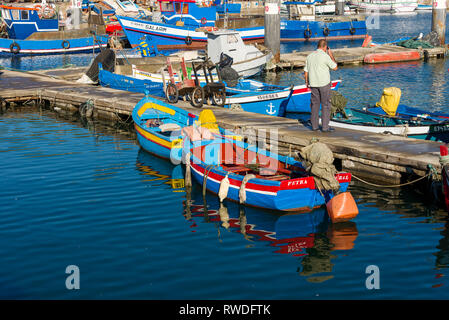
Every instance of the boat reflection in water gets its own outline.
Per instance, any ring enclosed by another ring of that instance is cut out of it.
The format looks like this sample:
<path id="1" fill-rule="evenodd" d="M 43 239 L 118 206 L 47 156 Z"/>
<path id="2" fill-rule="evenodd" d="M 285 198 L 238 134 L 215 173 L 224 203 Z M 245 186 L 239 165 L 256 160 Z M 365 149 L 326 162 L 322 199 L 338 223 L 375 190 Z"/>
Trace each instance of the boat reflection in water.
<path id="1" fill-rule="evenodd" d="M 355 222 L 347 222 L 335 224 L 331 223 L 325 208 L 321 208 L 310 212 L 293 214 L 292 213 L 284 214 L 243 206 L 233 202 L 224 201 L 221 205 L 217 197 L 208 193 L 203 197 L 201 189 L 194 186 L 191 194 L 186 195 L 187 199 L 184 203 L 185 208 L 184 217 L 190 222 L 193 233 L 200 222 L 212 223 L 216 226 L 219 239 L 221 242 L 221 232 L 225 229 L 241 234 L 244 239 L 251 242 L 264 241 L 272 248 L 274 253 L 287 254 L 299 258 L 302 266 L 298 271 L 301 276 L 306 276 L 308 281 L 315 282 L 320 282 L 330 279 L 333 275 L 322 275 L 322 273 L 331 273 L 333 265 L 330 260 L 335 257 L 330 253 L 335 250 L 351 250 L 357 237 L 358 233 Z M 312 276 L 319 273 L 319 276 Z"/>
<path id="2" fill-rule="evenodd" d="M 138 154 L 136 165 L 145 182 L 150 182 L 153 187 L 170 186 L 173 192 L 185 192 L 184 210 L 183 215 L 188 222 L 192 232 L 196 232 L 200 223 L 209 223 L 217 229 L 218 240 L 221 241 L 225 230 L 241 234 L 243 241 L 247 241 L 255 245 L 264 241 L 273 253 L 284 254 L 299 258 L 301 264 L 298 273 L 312 282 L 321 282 L 333 277 L 332 274 L 322 274 L 332 272 L 333 265 L 330 260 L 335 257 L 331 252 L 337 250 L 351 250 L 358 235 L 356 224 L 351 222 L 332 224 L 324 207 L 307 213 L 285 214 L 243 206 L 233 202 L 226 201 L 220 204 L 218 197 L 209 193 L 204 194 L 201 186 L 195 184 L 190 188 L 185 188 L 182 166 L 173 166 L 170 162 L 156 157 L 141 149 Z"/>

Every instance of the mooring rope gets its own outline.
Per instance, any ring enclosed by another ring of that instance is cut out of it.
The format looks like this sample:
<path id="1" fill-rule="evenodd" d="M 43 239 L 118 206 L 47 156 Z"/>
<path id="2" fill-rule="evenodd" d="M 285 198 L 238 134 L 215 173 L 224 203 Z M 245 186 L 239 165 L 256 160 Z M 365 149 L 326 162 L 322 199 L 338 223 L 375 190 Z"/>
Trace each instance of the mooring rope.
<path id="1" fill-rule="evenodd" d="M 367 181 L 360 178 L 353 174 L 351 174 L 351 176 L 360 181 L 366 184 L 377 187 L 382 187 L 393 188 L 400 187 L 412 184 L 424 179 L 432 175 L 433 174 L 432 171 L 430 172 L 424 176 L 421 177 L 415 180 L 401 184 L 391 185 L 381 185 L 368 182 Z"/>

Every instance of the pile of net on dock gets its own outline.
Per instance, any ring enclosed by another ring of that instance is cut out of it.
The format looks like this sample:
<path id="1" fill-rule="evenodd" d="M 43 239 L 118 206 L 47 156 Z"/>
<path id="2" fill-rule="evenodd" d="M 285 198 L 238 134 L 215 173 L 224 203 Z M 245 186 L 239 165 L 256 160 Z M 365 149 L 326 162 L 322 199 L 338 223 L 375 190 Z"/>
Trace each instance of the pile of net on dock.
<path id="1" fill-rule="evenodd" d="M 95 58 L 87 71 L 77 82 L 80 83 L 97 83 L 99 79 L 98 77 L 99 73 L 98 63 L 102 63 L 102 68 L 107 71 L 114 72 L 115 66 L 115 52 L 107 47 L 101 51 Z"/>
<path id="2" fill-rule="evenodd" d="M 398 46 L 402 46 L 403 47 L 413 49 L 424 48 L 433 48 L 439 46 L 440 46 L 440 40 L 437 32 L 435 31 L 431 31 L 430 33 L 425 36 L 421 38 L 422 33 L 420 37 L 412 39 L 404 40 L 397 43 Z"/>
<path id="3" fill-rule="evenodd" d="M 336 180 L 335 175 L 338 172 L 333 164 L 334 160 L 333 153 L 326 144 L 319 142 L 314 142 L 309 145 L 304 147 L 300 150 L 299 155 L 303 160 L 303 164 L 307 171 L 311 173 L 314 178 L 316 186 L 321 190 L 332 190 L 337 191 L 340 186 L 338 181 Z"/>

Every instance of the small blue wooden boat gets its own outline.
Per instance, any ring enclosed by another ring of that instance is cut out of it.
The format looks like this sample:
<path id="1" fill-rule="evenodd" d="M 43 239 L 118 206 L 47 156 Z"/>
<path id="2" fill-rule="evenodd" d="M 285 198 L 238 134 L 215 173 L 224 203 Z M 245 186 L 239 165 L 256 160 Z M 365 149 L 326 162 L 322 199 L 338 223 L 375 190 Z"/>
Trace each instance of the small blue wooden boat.
<path id="1" fill-rule="evenodd" d="M 321 0 L 315 0 L 310 2 L 292 1 L 284 2 L 288 10 L 288 19 L 281 19 L 281 41 L 308 41 L 324 39 L 330 40 L 361 39 L 365 37 L 367 33 L 366 22 L 364 18 L 347 16 L 343 21 L 342 18 L 333 21 L 330 17 L 323 18 L 315 16 L 314 3 L 321 3 Z"/>
<path id="2" fill-rule="evenodd" d="M 137 79 L 137 78 L 120 74 L 114 73 L 103 69 L 101 63 L 99 63 L 99 74 L 98 76 L 100 85 L 114 89 L 122 90 L 127 91 L 139 93 L 147 93 L 149 94 L 164 97 L 164 89 L 162 83 L 155 82 L 148 80 Z"/>
<path id="3" fill-rule="evenodd" d="M 121 25 L 132 47 L 139 45 L 143 36 L 148 35 L 152 35 L 153 41 L 160 49 L 204 48 L 207 43 L 207 35 L 205 32 L 213 30 L 221 26 L 222 21 L 217 19 L 216 7 L 199 6 L 194 0 L 170 0 L 166 1 L 158 0 L 163 21 L 158 22 L 144 19 L 138 19 L 119 15 L 117 18 Z M 263 25 L 258 25 L 254 26 L 256 20 L 240 19 L 241 27 L 235 28 L 241 35 L 244 42 L 263 42 L 264 36 L 264 29 Z"/>
<path id="4" fill-rule="evenodd" d="M 140 101 L 133 110 L 132 116 L 137 134 L 138 141 L 141 147 L 146 151 L 165 159 L 181 159 L 182 155 L 182 146 L 183 148 L 181 129 L 187 126 L 193 125 L 197 116 L 186 111 L 180 108 L 175 107 L 157 99 L 147 96 Z"/>
<path id="5" fill-rule="evenodd" d="M 245 79 L 241 79 L 234 87 L 226 86 L 226 95 L 225 108 L 234 108 L 249 112 L 252 112 L 274 116 L 284 116 L 287 110 L 302 110 L 299 112 L 310 112 L 310 89 L 303 85 L 291 87 L 280 86 L 267 84 L 253 80 Z M 103 86 L 121 90 L 144 93 L 148 91 L 149 94 L 164 98 L 165 96 L 161 75 L 142 71 L 133 67 L 133 75 L 124 75 L 107 71 L 100 68 L 99 75 L 100 84 Z M 332 89 L 335 90 L 339 87 L 341 80 L 332 81 Z M 201 85 L 205 85 L 204 78 L 200 77 L 200 81 Z M 208 104 L 213 104 L 209 100 Z"/>
<path id="6" fill-rule="evenodd" d="M 55 10 L 51 6 L 47 5 L 42 8 L 39 4 L 32 8 L 1 6 L 2 16 L 6 23 L 8 32 L 9 38 L 0 38 L 0 53 L 9 55 L 14 54 L 28 55 L 41 54 L 52 54 L 90 52 L 107 46 L 108 38 L 102 34 L 95 35 L 86 30 L 84 33 L 80 30 L 76 30 L 58 31 L 58 16 Z"/>

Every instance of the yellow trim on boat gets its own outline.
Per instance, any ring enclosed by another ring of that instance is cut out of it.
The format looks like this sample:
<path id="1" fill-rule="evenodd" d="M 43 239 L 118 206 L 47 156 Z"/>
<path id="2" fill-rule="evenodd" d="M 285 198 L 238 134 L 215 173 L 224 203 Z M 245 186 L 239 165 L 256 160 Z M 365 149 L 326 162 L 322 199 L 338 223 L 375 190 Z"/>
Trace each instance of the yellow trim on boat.
<path id="1" fill-rule="evenodd" d="M 175 115 L 176 111 L 168 107 L 167 107 L 150 102 L 146 103 L 139 109 L 137 113 L 140 118 L 142 115 L 146 110 L 151 108 L 152 109 L 158 110 L 171 115 Z"/>
<path id="2" fill-rule="evenodd" d="M 183 140 L 181 139 L 176 139 L 171 142 L 171 147 L 174 148 L 182 148 L 182 144 Z"/>
<path id="3" fill-rule="evenodd" d="M 171 149 L 172 145 L 172 142 L 160 138 L 144 130 L 138 126 L 136 125 L 135 127 L 140 134 L 151 141 L 152 141 L 169 149 Z"/>

